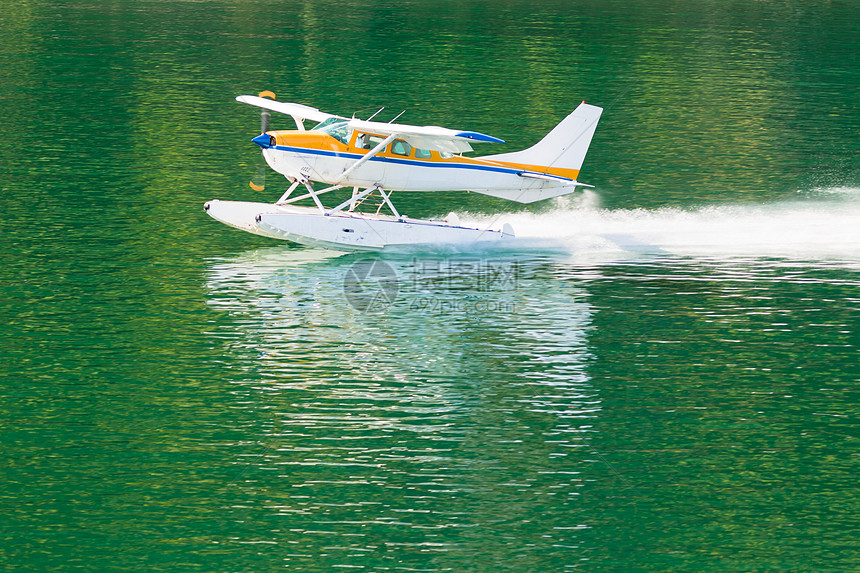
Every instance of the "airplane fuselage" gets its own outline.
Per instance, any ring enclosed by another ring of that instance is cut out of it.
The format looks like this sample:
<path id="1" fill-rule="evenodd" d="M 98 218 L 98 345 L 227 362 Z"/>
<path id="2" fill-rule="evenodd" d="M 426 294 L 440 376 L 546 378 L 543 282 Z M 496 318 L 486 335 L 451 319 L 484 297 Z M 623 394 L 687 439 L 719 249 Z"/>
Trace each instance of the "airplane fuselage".
<path id="1" fill-rule="evenodd" d="M 383 137 L 356 131 L 332 135 L 323 131 L 269 131 L 268 145 L 261 145 L 265 159 L 272 168 L 292 180 L 317 181 L 333 185 L 361 187 L 377 186 L 390 191 L 471 191 L 521 201 L 527 196 L 529 202 L 570 193 L 579 171 L 574 169 L 552 168 L 498 161 L 416 148 L 396 138 L 383 149 L 357 167 L 352 167 L 370 152 L 370 147 L 383 141 Z M 541 173 L 544 178 L 534 178 Z"/>

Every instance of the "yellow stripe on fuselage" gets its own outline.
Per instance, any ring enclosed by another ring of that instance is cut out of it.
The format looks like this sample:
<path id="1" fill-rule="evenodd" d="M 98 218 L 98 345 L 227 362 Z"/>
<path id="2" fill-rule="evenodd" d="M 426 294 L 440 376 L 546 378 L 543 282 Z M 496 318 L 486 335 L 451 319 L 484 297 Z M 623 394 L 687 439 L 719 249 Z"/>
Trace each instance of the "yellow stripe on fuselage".
<path id="1" fill-rule="evenodd" d="M 576 180 L 580 170 L 541 166 L 499 161 L 455 155 L 451 157 L 443 157 L 439 151 L 431 151 L 430 158 L 420 158 L 415 156 L 415 148 L 410 148 L 410 155 L 404 155 L 392 153 L 390 144 L 384 151 L 378 153 L 375 157 L 397 159 L 438 164 L 465 165 L 470 165 L 510 169 L 517 171 L 526 171 L 560 177 L 572 180 Z M 353 132 L 348 145 L 325 133 L 311 131 L 279 130 L 266 132 L 270 135 L 275 137 L 275 145 L 284 146 L 329 152 L 338 152 L 365 155 L 369 149 L 354 146 L 357 132 Z"/>

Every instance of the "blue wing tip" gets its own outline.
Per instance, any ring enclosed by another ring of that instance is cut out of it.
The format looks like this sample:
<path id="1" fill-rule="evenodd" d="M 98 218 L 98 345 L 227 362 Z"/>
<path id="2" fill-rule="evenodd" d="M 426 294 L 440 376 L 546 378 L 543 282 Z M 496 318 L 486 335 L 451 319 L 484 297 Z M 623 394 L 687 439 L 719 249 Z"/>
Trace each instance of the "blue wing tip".
<path id="1" fill-rule="evenodd" d="M 477 132 L 469 131 L 464 131 L 456 134 L 457 137 L 462 137 L 468 139 L 479 141 L 483 141 L 499 143 L 505 143 L 505 141 L 501 139 Z"/>

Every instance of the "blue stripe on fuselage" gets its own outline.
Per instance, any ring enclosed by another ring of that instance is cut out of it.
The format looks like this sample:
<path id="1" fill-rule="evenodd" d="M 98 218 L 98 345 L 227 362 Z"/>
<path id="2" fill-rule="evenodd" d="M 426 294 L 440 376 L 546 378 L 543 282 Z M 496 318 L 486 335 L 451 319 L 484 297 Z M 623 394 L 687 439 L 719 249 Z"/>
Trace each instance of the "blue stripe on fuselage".
<path id="1" fill-rule="evenodd" d="M 452 168 L 478 170 L 503 173 L 516 175 L 526 170 L 481 165 L 458 163 L 445 163 L 421 161 L 414 160 L 375 156 L 367 161 L 376 161 L 424 167 L 443 168 Z M 352 159 L 359 159 L 365 156 L 360 154 L 314 149 L 277 145 L 270 148 L 275 150 L 282 151 Z M 556 176 L 552 177 L 557 177 L 561 180 L 572 180 Z"/>

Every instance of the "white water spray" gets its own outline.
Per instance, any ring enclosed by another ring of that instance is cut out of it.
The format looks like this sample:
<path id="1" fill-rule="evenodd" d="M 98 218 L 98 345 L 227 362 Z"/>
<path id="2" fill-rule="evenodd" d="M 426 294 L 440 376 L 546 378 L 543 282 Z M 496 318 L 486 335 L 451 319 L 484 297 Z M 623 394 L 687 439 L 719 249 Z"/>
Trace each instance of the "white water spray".
<path id="1" fill-rule="evenodd" d="M 515 230 L 519 246 L 562 250 L 578 258 L 610 260 L 645 254 L 703 257 L 782 257 L 798 259 L 838 259 L 860 262 L 860 188 L 837 188 L 819 190 L 799 201 L 743 206 L 709 206 L 693 209 L 667 208 L 654 209 L 610 210 L 599 208 L 599 195 L 589 192 L 573 200 L 561 198 L 553 210 L 539 214 L 521 212 L 490 216 L 461 215 L 462 221 L 477 225 L 499 225 L 508 221 Z"/>

